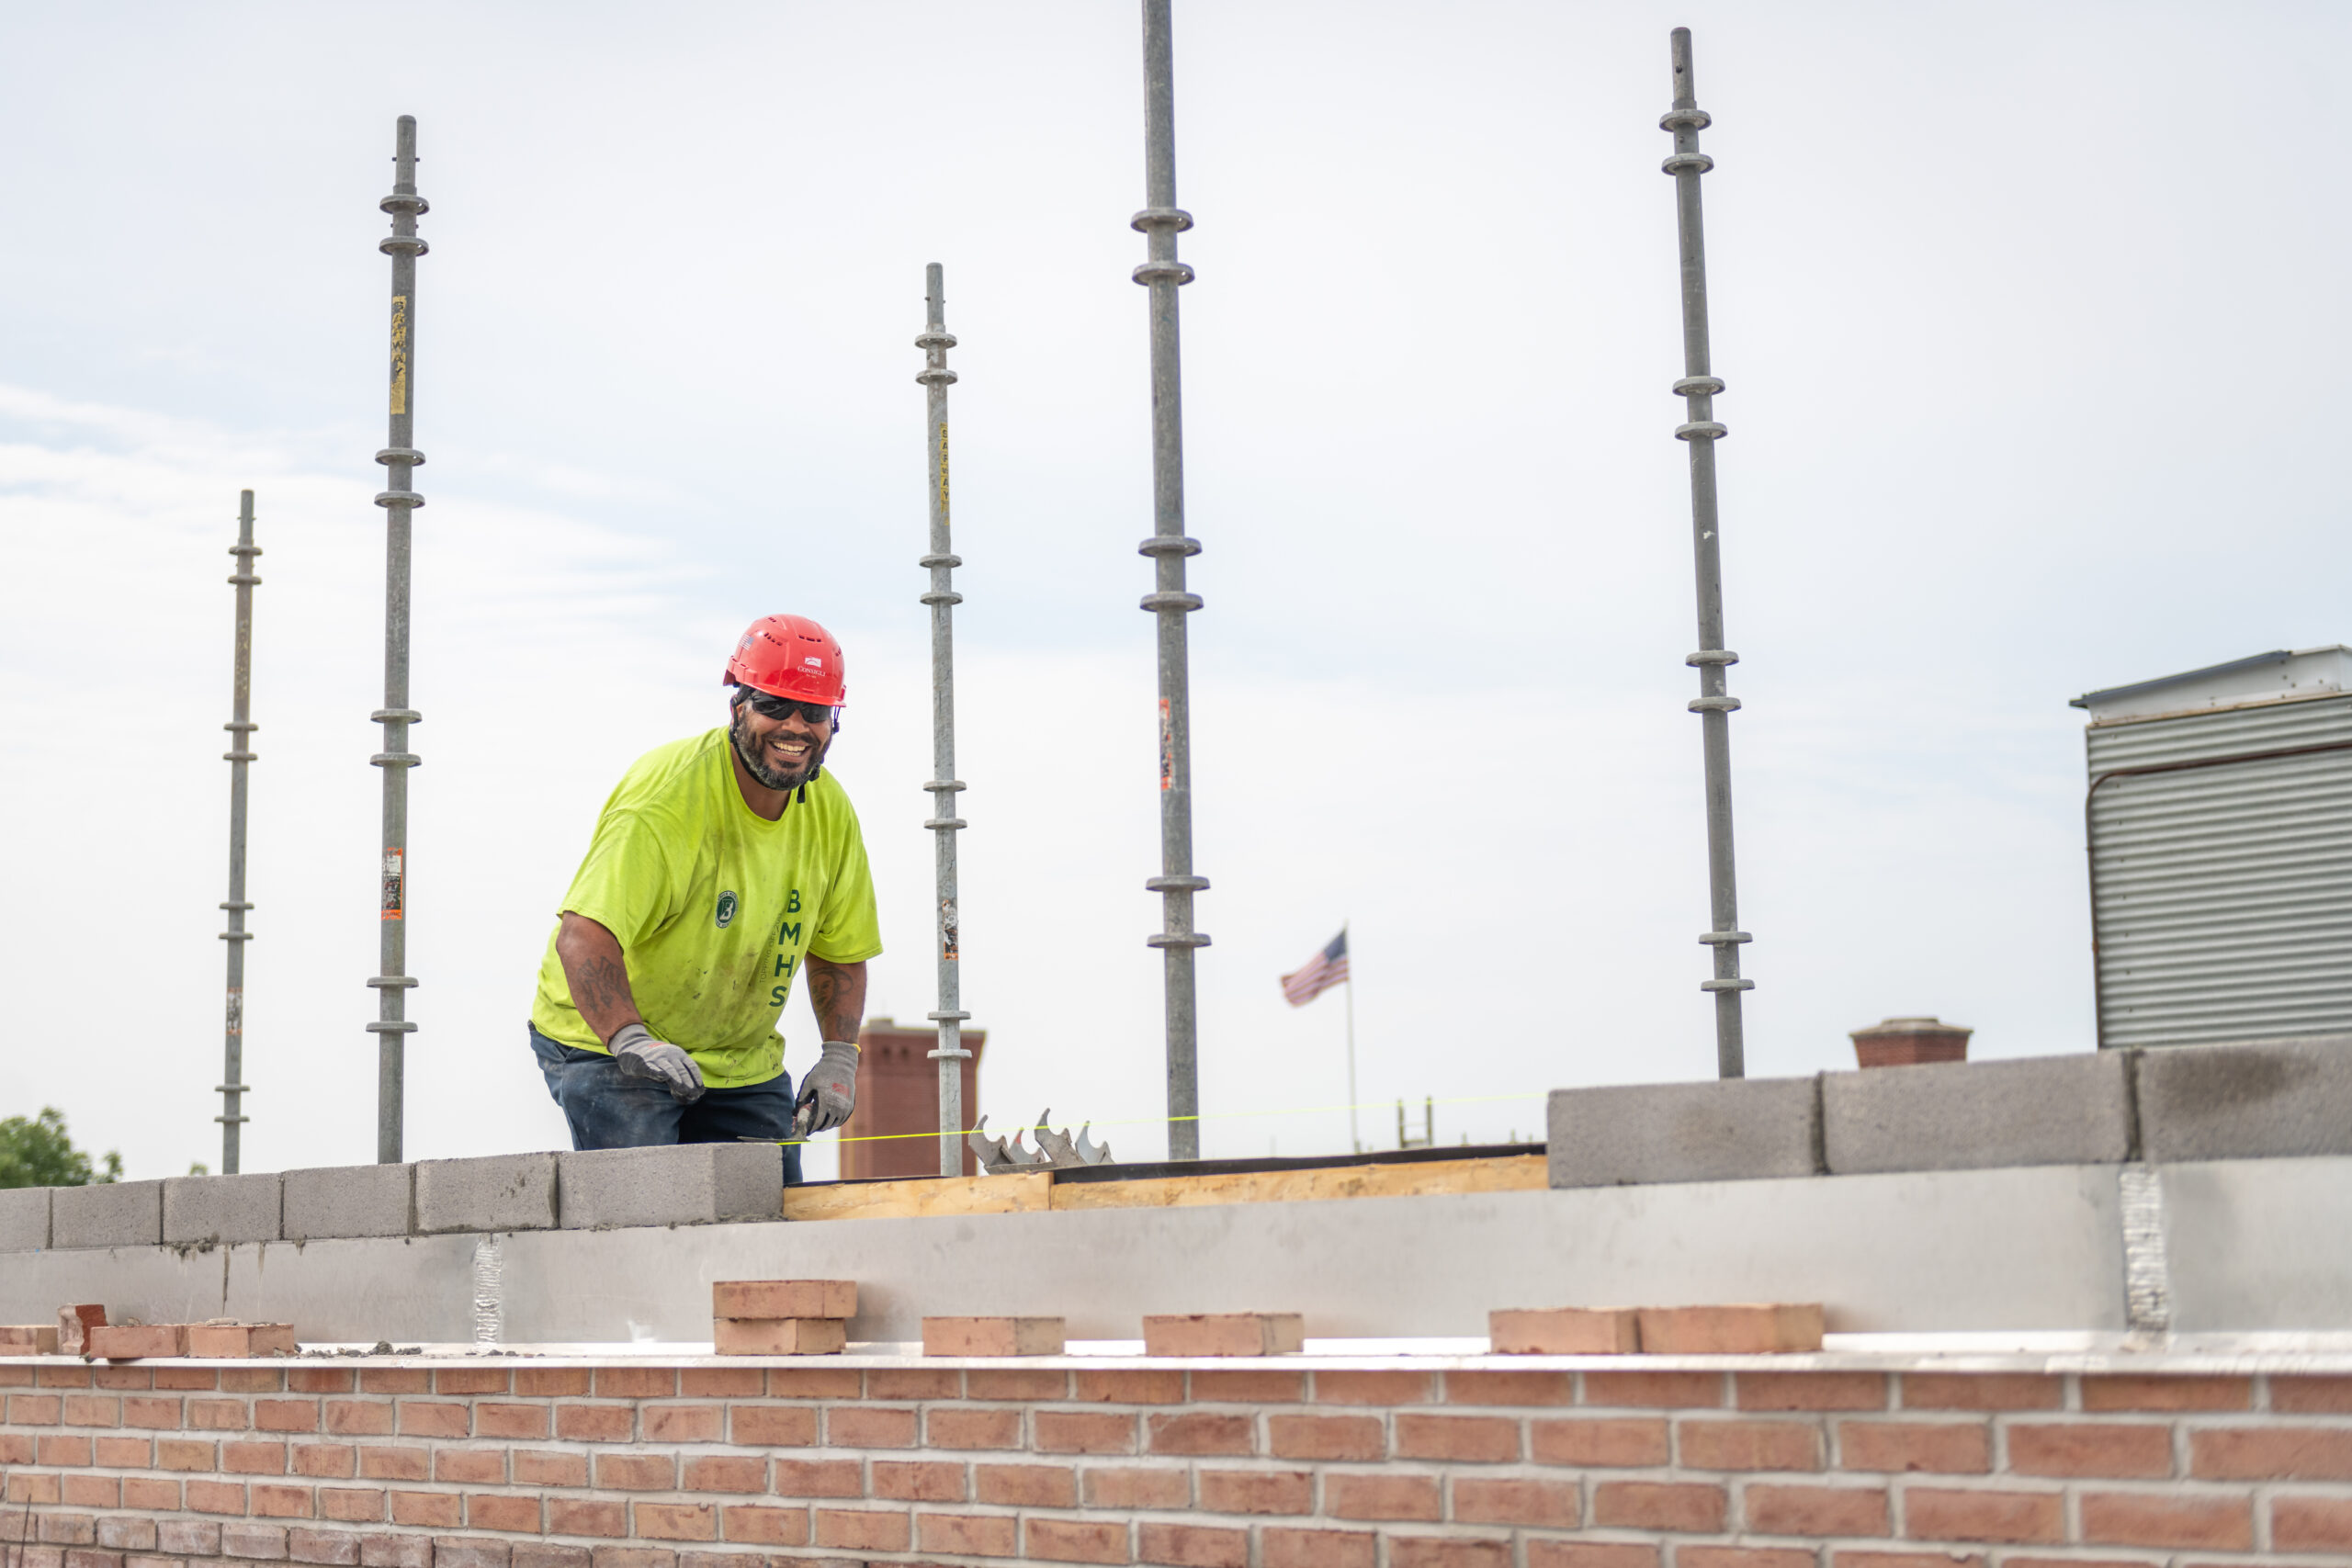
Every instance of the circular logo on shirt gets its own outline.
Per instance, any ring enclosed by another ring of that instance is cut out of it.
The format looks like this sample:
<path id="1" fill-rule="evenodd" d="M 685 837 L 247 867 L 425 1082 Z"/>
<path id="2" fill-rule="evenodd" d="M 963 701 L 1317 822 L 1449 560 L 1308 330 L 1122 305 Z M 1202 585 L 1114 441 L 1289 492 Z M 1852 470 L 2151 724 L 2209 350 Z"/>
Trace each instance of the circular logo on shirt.
<path id="1" fill-rule="evenodd" d="M 737 912 L 739 905 L 737 895 L 731 890 L 725 890 L 719 895 L 715 910 L 715 924 L 722 930 L 729 924 Z"/>

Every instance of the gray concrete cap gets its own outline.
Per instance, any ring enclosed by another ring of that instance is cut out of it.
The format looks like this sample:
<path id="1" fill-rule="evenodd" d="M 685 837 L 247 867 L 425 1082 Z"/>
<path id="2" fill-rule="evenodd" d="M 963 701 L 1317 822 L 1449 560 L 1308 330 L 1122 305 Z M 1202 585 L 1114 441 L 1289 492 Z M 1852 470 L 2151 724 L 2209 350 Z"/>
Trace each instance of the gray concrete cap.
<path id="1" fill-rule="evenodd" d="M 283 1172 L 283 1238 L 299 1241 L 322 1238 L 401 1235 L 409 1234 L 413 1224 L 413 1165 L 402 1164 L 316 1168 Z"/>
<path id="2" fill-rule="evenodd" d="M 420 1162 L 415 1166 L 415 1227 L 419 1234 L 510 1231 L 549 1228 L 556 1226 L 556 1156 L 552 1152 Z"/>
<path id="3" fill-rule="evenodd" d="M 168 1179 L 163 1184 L 163 1239 L 167 1243 L 203 1243 L 271 1241 L 280 1239 L 280 1178 L 273 1173 Z"/>
<path id="4" fill-rule="evenodd" d="M 51 1189 L 45 1188 L 0 1189 L 0 1252 L 40 1250 L 51 1246 Z"/>
<path id="5" fill-rule="evenodd" d="M 1810 1176 L 1820 1172 L 1820 1094 L 1816 1077 L 1611 1087 L 1552 1091 L 1548 1110 L 1549 1185 L 1557 1188 Z"/>
<path id="6" fill-rule="evenodd" d="M 2138 1053 L 2137 1081 L 2143 1149 L 2152 1162 L 2352 1154 L 2352 1035 L 2261 1043 L 2151 1047 Z"/>
<path id="7" fill-rule="evenodd" d="M 782 1149 L 769 1144 L 692 1144 L 616 1150 L 560 1153 L 558 1156 L 559 1210 L 563 1229 L 687 1224 L 741 1220 L 775 1220 L 781 1213 Z"/>
<path id="8" fill-rule="evenodd" d="M 1981 1168 L 2037 1165 L 2119 1163 L 2132 1157 L 2134 1145 L 2130 1072 L 2125 1052 L 2016 1060 L 1907 1066 L 1825 1074 L 1822 1080 L 1824 1149 L 1831 1174 Z"/>
<path id="9" fill-rule="evenodd" d="M 160 1244 L 162 1236 L 162 1181 L 153 1180 L 51 1189 L 51 1244 L 58 1247 L 101 1247 Z"/>

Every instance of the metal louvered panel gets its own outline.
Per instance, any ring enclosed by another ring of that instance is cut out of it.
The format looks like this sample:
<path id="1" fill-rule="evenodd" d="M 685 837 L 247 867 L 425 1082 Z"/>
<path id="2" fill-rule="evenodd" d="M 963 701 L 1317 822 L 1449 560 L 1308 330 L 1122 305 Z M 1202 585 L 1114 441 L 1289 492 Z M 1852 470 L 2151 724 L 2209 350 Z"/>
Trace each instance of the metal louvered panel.
<path id="1" fill-rule="evenodd" d="M 2103 725 L 2086 732 L 2091 785 L 2087 811 L 2100 1042 L 2107 1048 L 2253 1040 L 2352 1032 L 2352 697 L 2333 695 Z"/>

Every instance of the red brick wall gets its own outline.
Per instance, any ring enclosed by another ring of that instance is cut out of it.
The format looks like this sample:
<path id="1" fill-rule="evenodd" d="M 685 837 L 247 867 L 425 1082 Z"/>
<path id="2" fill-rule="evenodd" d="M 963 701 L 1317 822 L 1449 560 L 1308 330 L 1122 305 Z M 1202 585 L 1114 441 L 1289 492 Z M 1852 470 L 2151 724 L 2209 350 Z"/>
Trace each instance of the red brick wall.
<path id="1" fill-rule="evenodd" d="M 601 1365 L 98 1367 L 0 1363 L 0 1445 L 8 1568 L 169 1568 L 222 1559 L 373 1568 L 763 1568 L 763 1561 L 1144 1563 L 1240 1568 L 1907 1568 L 2343 1562 L 2352 1558 L 2352 1376 L 2063 1376 L 2013 1373 L 1214 1369 Z"/>

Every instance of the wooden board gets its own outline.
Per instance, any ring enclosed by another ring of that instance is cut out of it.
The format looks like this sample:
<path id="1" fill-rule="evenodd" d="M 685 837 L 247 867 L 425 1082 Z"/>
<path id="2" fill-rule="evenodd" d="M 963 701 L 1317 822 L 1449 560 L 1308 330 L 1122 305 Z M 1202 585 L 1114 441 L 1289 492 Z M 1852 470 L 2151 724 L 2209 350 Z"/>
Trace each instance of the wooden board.
<path id="1" fill-rule="evenodd" d="M 1158 1178 L 1138 1180 L 1057 1183 L 1051 1170 L 964 1178 L 933 1178 L 786 1188 L 783 1198 L 783 1216 L 789 1220 L 926 1217 L 1063 1210 L 1202 1205 L 1533 1190 L 1548 1186 L 1547 1156 L 1535 1154 L 1464 1159 Z"/>
<path id="2" fill-rule="evenodd" d="M 962 1215 L 1043 1211 L 1051 1206 L 1052 1175 L 1048 1170 L 990 1176 L 918 1179 L 785 1188 L 783 1197 L 783 1217 L 793 1221 L 846 1218 L 895 1218 Z"/>
<path id="3" fill-rule="evenodd" d="M 1467 1159 L 1175 1177 L 1131 1181 L 1060 1183 L 1051 1189 L 1051 1208 L 1064 1210 L 1151 1206 L 1182 1206 L 1532 1190 L 1548 1186 L 1547 1156 L 1538 1154 Z"/>

